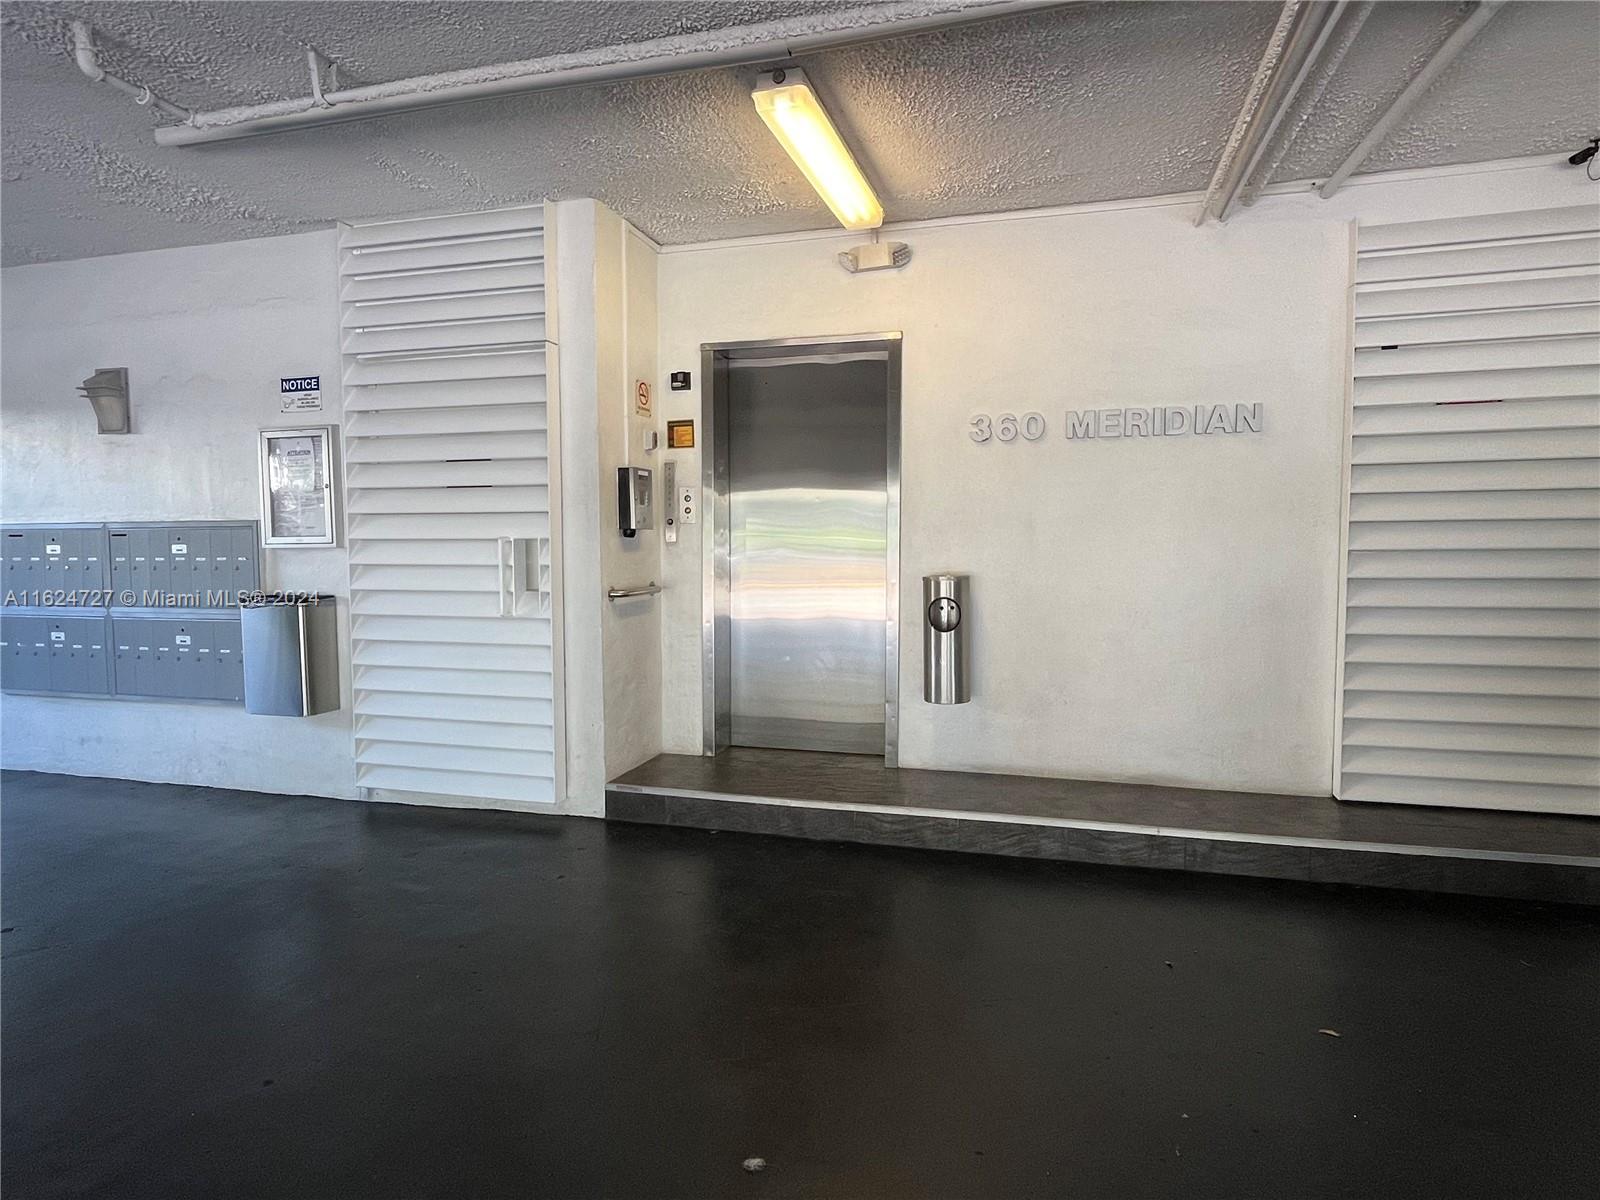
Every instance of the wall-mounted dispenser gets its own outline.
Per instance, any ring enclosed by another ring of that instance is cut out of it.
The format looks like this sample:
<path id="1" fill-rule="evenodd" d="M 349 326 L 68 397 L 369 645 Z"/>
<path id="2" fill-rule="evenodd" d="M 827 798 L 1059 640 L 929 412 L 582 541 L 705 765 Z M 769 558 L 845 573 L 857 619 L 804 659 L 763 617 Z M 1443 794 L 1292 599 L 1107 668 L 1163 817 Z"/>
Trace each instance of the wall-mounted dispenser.
<path id="1" fill-rule="evenodd" d="M 622 536 L 632 538 L 639 529 L 653 529 L 652 502 L 652 472 L 649 468 L 619 467 L 617 471 L 618 489 L 618 512 L 619 528 Z"/>
<path id="2" fill-rule="evenodd" d="M 936 574 L 923 576 L 924 654 L 924 697 L 927 702 L 937 704 L 957 704 L 969 702 L 971 698 L 971 678 L 968 640 L 970 620 L 969 604 L 970 576 L 955 574 Z"/>
<path id="3" fill-rule="evenodd" d="M 80 384 L 78 389 L 90 402 L 94 410 L 99 434 L 128 434 L 131 430 L 131 411 L 127 368 L 100 368 Z"/>

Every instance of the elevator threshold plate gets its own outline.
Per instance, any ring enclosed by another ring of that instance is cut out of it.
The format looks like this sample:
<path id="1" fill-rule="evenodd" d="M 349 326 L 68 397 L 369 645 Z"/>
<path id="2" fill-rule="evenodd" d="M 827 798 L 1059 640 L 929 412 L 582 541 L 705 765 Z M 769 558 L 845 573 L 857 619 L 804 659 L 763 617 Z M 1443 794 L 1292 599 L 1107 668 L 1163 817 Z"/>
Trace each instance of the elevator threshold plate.
<path id="1" fill-rule="evenodd" d="M 660 755 L 607 785 L 606 817 L 613 820 L 805 838 L 1089 863 L 1600 905 L 1600 820 L 1576 816 L 1343 803 L 1335 799 L 976 773 L 887 769 L 877 757 L 735 747 L 716 756 Z"/>

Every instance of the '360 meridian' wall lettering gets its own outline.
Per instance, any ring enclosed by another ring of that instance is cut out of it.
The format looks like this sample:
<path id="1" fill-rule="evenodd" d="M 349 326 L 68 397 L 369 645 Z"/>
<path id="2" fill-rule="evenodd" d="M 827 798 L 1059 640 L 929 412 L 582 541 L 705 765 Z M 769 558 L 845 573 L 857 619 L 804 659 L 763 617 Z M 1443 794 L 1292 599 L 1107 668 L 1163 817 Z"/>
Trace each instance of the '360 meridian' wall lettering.
<path id="1" fill-rule="evenodd" d="M 1252 433 L 1263 431 L 1263 405 L 1256 404 L 1173 406 L 1068 410 L 1065 415 L 1065 437 L 1070 440 Z M 1036 411 L 1020 414 L 1002 413 L 994 417 L 984 413 L 974 414 L 969 423 L 969 437 L 976 443 L 1042 440 L 1049 430 L 1046 418 Z"/>

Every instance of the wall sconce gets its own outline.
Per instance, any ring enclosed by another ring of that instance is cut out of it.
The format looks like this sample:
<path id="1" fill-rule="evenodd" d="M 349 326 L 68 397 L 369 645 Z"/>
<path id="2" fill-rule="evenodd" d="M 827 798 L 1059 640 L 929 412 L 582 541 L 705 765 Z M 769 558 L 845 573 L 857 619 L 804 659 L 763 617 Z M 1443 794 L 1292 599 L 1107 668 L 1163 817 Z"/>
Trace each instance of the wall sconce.
<path id="1" fill-rule="evenodd" d="M 131 432 L 131 415 L 128 391 L 128 368 L 101 368 L 83 382 L 78 390 L 88 398 L 95 412 L 99 434 L 125 434 Z"/>

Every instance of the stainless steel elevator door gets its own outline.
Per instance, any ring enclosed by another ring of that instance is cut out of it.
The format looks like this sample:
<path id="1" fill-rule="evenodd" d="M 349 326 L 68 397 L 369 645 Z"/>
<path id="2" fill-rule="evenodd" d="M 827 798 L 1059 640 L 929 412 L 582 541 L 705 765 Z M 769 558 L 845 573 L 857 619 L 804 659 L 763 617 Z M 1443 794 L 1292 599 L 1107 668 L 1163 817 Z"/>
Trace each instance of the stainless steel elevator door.
<path id="1" fill-rule="evenodd" d="M 882 754 L 884 750 L 888 535 L 888 374 L 886 354 L 878 352 L 835 354 L 804 352 L 783 358 L 729 358 L 727 376 L 730 686 L 731 742 L 738 745 Z"/>

